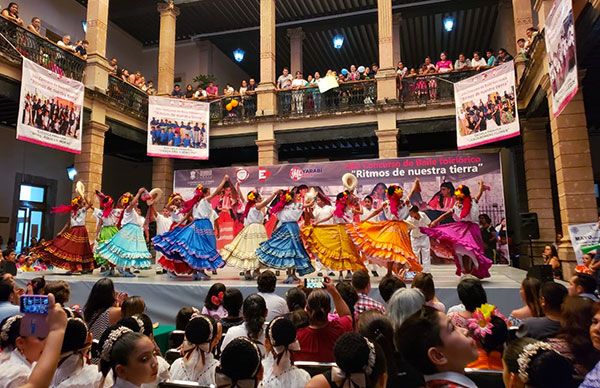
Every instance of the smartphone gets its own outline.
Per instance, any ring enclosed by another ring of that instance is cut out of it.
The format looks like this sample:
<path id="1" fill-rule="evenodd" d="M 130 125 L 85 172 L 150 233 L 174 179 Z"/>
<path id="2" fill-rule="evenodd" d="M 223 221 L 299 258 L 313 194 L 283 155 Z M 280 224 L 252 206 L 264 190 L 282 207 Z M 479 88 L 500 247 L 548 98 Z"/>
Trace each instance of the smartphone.
<path id="1" fill-rule="evenodd" d="M 324 277 L 318 276 L 317 277 L 305 278 L 304 279 L 304 286 L 309 289 L 314 289 L 325 288 L 325 282 Z"/>
<path id="2" fill-rule="evenodd" d="M 412 271 L 407 271 L 404 276 L 404 280 L 407 281 L 412 281 L 416 275 L 416 272 Z"/>
<path id="3" fill-rule="evenodd" d="M 48 297 L 44 295 L 22 295 L 20 298 L 20 311 L 23 315 L 20 327 L 20 335 L 25 337 L 30 336 L 41 338 L 45 338 L 48 334 L 48 326 L 46 320 L 48 314 L 49 306 Z"/>

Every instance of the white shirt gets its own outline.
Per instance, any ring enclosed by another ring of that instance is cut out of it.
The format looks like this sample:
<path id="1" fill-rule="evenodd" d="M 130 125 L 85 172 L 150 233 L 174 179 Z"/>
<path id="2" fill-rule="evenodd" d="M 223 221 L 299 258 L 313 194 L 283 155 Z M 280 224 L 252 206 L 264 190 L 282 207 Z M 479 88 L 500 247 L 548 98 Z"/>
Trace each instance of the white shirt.
<path id="1" fill-rule="evenodd" d="M 310 374 L 306 371 L 292 365 L 290 360 L 289 355 L 284 355 L 280 362 L 283 372 L 277 376 L 273 374 L 273 367 L 275 363 L 275 360 L 271 352 L 263 359 L 264 376 L 260 386 L 258 387 L 271 388 L 304 388 L 310 379 Z"/>
<path id="2" fill-rule="evenodd" d="M 102 375 L 99 371 L 97 365 L 84 365 L 82 356 L 77 353 L 66 358 L 58 367 L 55 373 L 50 387 L 55 388 L 99 388 L 102 380 Z"/>
<path id="3" fill-rule="evenodd" d="M 80 226 L 84 226 L 86 217 L 87 209 L 83 208 L 79 208 L 75 214 L 74 215 L 71 211 L 70 224 L 71 227 Z"/>
<path id="4" fill-rule="evenodd" d="M 146 384 L 142 384 L 140 388 L 157 388 L 160 383 L 165 381 L 170 380 L 170 376 L 169 369 L 170 366 L 166 360 L 160 356 L 157 356 L 158 370 L 158 374 L 155 381 L 152 383 Z"/>
<path id="5" fill-rule="evenodd" d="M 248 213 L 245 220 L 244 221 L 244 225 L 246 226 L 252 224 L 262 224 L 264 223 L 264 219 L 265 217 L 263 212 L 259 210 L 255 207 L 252 207 L 248 212 Z"/>
<path id="6" fill-rule="evenodd" d="M 464 217 L 465 218 L 460 219 L 460 215 L 462 211 L 462 207 L 460 207 L 460 203 L 456 202 L 453 209 L 453 217 L 455 221 L 461 221 L 477 223 L 479 222 L 478 217 L 479 219 L 479 207 L 477 202 L 473 198 L 471 201 L 471 208 L 469 214 Z"/>
<path id="7" fill-rule="evenodd" d="M 313 213 L 315 223 L 319 222 L 323 220 L 332 215 L 334 208 L 330 205 L 326 205 L 322 207 L 316 206 L 315 206 L 312 213 Z M 327 221 L 322 223 L 320 224 L 322 225 L 330 225 L 334 223 L 333 218 L 332 218 Z"/>
<path id="8" fill-rule="evenodd" d="M 481 58 L 478 60 L 472 59 L 471 62 L 471 66 L 474 67 L 483 66 L 487 66 L 487 62 L 485 59 Z"/>
<path id="9" fill-rule="evenodd" d="M 196 370 L 196 366 L 201 356 L 200 351 L 199 350 L 195 350 L 188 361 L 185 361 L 183 357 L 179 358 L 172 363 L 170 370 L 171 379 L 176 380 L 195 382 L 203 386 L 208 386 L 215 383 L 215 371 L 220 362 L 210 353 L 205 353 L 205 362 L 203 368 L 200 370 Z"/>
<path id="10" fill-rule="evenodd" d="M 419 212 L 420 218 L 418 220 L 409 215 L 409 216 L 406 220 L 413 228 L 410 232 L 411 238 L 416 239 L 416 238 L 427 237 L 420 231 L 419 227 L 428 227 L 431 222 L 430 218 L 423 212 Z"/>
<path id="11" fill-rule="evenodd" d="M 292 203 L 285 206 L 277 215 L 278 219 L 281 223 L 290 222 L 297 222 L 302 215 L 303 210 L 301 203 Z"/>
<path id="12" fill-rule="evenodd" d="M 338 217 L 334 215 L 333 219 L 335 224 L 345 224 L 352 223 L 353 221 L 353 214 L 352 209 L 348 208 L 344 211 L 344 213 L 342 217 Z"/>
<path id="13" fill-rule="evenodd" d="M 171 226 L 173 223 L 171 217 L 166 217 L 162 214 L 158 214 L 156 217 L 156 230 L 157 235 L 160 235 L 169 231 Z"/>
<path id="14" fill-rule="evenodd" d="M 223 339 L 220 350 L 222 352 L 229 343 L 234 339 L 240 337 L 248 337 L 248 331 L 245 323 L 229 328 Z M 261 354 L 265 355 L 264 341 L 265 343 L 265 329 L 264 326 L 258 338 L 259 344 L 258 344 Z"/>
<path id="15" fill-rule="evenodd" d="M 466 376 L 462 374 L 455 372 L 443 372 L 430 375 L 425 375 L 424 378 L 426 382 L 434 380 L 442 380 L 450 382 L 469 388 L 477 388 L 477 385 Z"/>
<path id="16" fill-rule="evenodd" d="M 114 208 L 111 212 L 108 217 L 103 217 L 103 210 L 101 209 L 94 209 L 94 216 L 99 219 L 102 220 L 102 226 L 114 226 L 116 225 L 121 212 L 122 212 L 122 209 L 118 209 Z"/>
<path id="17" fill-rule="evenodd" d="M 303 87 L 305 85 L 306 81 L 303 79 L 294 79 L 292 82 L 292 87 Z"/>
<path id="18" fill-rule="evenodd" d="M 385 216 L 387 220 L 405 220 L 408 215 L 408 210 L 409 210 L 407 205 L 403 203 L 402 204 L 403 200 L 400 200 L 400 202 L 398 205 L 398 214 L 397 216 L 393 214 L 392 214 L 389 203 L 388 202 L 388 206 L 385 207 L 384 212 Z"/>
<path id="19" fill-rule="evenodd" d="M 140 226 L 142 226 L 144 222 L 144 218 L 139 215 L 135 209 L 131 208 L 132 209 L 126 209 L 124 210 L 124 214 L 120 225 L 124 226 L 128 224 L 132 224 Z"/>
<path id="20" fill-rule="evenodd" d="M 206 199 L 207 198 L 202 198 L 193 208 L 193 215 L 194 219 L 209 219 L 210 221 L 213 210 L 210 204 Z"/>
<path id="21" fill-rule="evenodd" d="M 10 357 L 0 365 L 0 387 L 5 388 L 17 388 L 27 383 L 27 381 L 35 364 L 30 364 L 20 352 L 21 351 L 15 349 L 10 353 Z"/>
<path id="22" fill-rule="evenodd" d="M 274 293 L 268 293 L 258 292 L 258 294 L 265 299 L 266 304 L 268 312 L 266 319 L 267 322 L 269 322 L 278 316 L 285 314 L 289 312 L 287 305 L 286 300 Z"/>

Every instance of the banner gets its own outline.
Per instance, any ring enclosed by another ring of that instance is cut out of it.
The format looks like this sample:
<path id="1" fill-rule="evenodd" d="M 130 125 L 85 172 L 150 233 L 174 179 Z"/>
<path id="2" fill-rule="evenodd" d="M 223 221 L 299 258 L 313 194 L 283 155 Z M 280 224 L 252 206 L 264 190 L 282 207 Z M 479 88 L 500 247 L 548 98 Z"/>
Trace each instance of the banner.
<path id="1" fill-rule="evenodd" d="M 81 152 L 82 118 L 84 95 L 84 86 L 81 82 L 62 76 L 23 57 L 22 77 L 17 128 L 17 139 L 77 154 Z"/>
<path id="2" fill-rule="evenodd" d="M 520 129 L 516 99 L 514 63 L 511 61 L 454 84 L 457 131 L 457 144 L 459 150 L 467 149 L 517 136 L 520 134 Z"/>
<path id="3" fill-rule="evenodd" d="M 549 74 L 552 92 L 552 114 L 557 118 L 578 91 L 578 79 L 576 49 L 574 20 L 572 6 L 572 0 L 555 0 L 554 4 L 547 17 L 545 23 L 545 41 L 547 56 L 549 67 Z"/>
<path id="4" fill-rule="evenodd" d="M 340 87 L 339 86 L 338 82 L 334 76 L 327 76 L 325 77 L 320 79 L 318 83 L 319 91 L 322 94 L 332 89 L 336 88 Z"/>
<path id="5" fill-rule="evenodd" d="M 600 234 L 599 223 L 590 223 L 571 225 L 568 226 L 571 241 L 577 260 L 578 264 L 583 264 L 582 255 L 600 249 Z"/>
<path id="6" fill-rule="evenodd" d="M 149 96 L 148 132 L 147 143 L 147 152 L 148 156 L 188 159 L 205 160 L 209 159 L 209 141 L 210 103 L 165 97 Z"/>
<path id="7" fill-rule="evenodd" d="M 494 226 L 499 224 L 505 216 L 505 206 L 499 154 L 493 153 L 483 153 L 471 155 L 460 155 L 456 154 L 388 159 L 290 164 L 284 164 L 265 167 L 234 167 L 207 169 L 179 170 L 174 173 L 174 191 L 181 193 L 185 199 L 190 198 L 198 183 L 214 188 L 218 185 L 225 174 L 229 175 L 232 182 L 239 182 L 241 193 L 245 197 L 250 190 L 256 190 L 265 198 L 278 189 L 304 185 L 315 188 L 325 194 L 334 204 L 336 195 L 344 190 L 341 179 L 344 173 L 351 172 L 357 176 L 358 184 L 355 193 L 362 199 L 369 194 L 373 199 L 375 209 L 386 200 L 386 190 L 389 184 L 400 184 L 408 194 L 417 177 L 420 181 L 420 191 L 411 197 L 411 202 L 429 214 L 432 220 L 440 215 L 440 184 L 448 181 L 455 187 L 461 184 L 469 186 L 474 196 L 477 192 L 479 182 L 483 181 L 488 189 L 484 193 L 479 203 L 481 212 L 489 215 Z M 221 247 L 230 241 L 243 228 L 243 220 L 240 219 L 244 209 L 242 205 L 232 206 L 232 187 L 226 187 L 223 191 L 214 197 L 212 204 L 219 214 L 219 224 L 220 234 L 217 245 Z"/>

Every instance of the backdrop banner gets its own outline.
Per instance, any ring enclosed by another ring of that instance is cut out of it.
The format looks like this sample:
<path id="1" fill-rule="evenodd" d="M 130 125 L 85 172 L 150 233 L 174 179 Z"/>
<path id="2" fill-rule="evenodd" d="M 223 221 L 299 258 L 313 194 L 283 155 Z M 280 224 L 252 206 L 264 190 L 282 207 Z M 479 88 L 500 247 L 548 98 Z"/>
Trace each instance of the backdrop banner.
<path id="1" fill-rule="evenodd" d="M 65 77 L 43 67 L 23 57 L 21 88 L 17 129 L 17 139 L 61 150 L 77 154 L 81 152 L 82 118 L 84 95 L 84 86 L 81 82 Z"/>
<path id="2" fill-rule="evenodd" d="M 341 178 L 344 173 L 351 172 L 358 178 L 358 185 L 355 192 L 361 199 L 370 194 L 374 201 L 374 208 L 379 207 L 386 199 L 386 190 L 389 184 L 400 184 L 407 194 L 418 177 L 420 181 L 420 191 L 411 197 L 411 202 L 425 211 L 432 217 L 440 216 L 439 206 L 440 200 L 439 194 L 441 182 L 451 182 L 456 188 L 460 183 L 469 186 L 474 196 L 477 192 L 479 182 L 483 181 L 487 189 L 480 200 L 480 211 L 489 215 L 494 225 L 499 224 L 505 216 L 505 206 L 499 153 L 483 153 L 470 155 L 453 154 L 389 159 L 310 163 L 294 164 L 285 164 L 263 167 L 233 167 L 208 169 L 176 170 L 174 177 L 174 191 L 181 193 L 185 199 L 190 198 L 198 183 L 215 188 L 226 173 L 232 182 L 238 182 L 244 199 L 249 191 L 256 190 L 265 198 L 276 190 L 303 185 L 314 187 L 326 195 L 334 204 L 336 195 L 344 190 Z M 219 223 L 220 235 L 218 240 L 220 247 L 229 242 L 243 227 L 243 205 L 234 205 L 230 186 L 213 198 L 213 206 L 219 214 Z"/>
<path id="3" fill-rule="evenodd" d="M 202 102 L 167 97 L 149 96 L 147 151 L 148 156 L 159 157 L 204 160 L 209 159 L 209 119 L 210 103 Z"/>
<path id="4" fill-rule="evenodd" d="M 545 26 L 545 42 L 548 62 L 552 93 L 552 112 L 555 117 L 559 116 L 566 106 L 576 94 L 578 89 L 578 79 L 576 49 L 574 19 L 572 5 L 572 0 L 556 0 L 546 19 Z"/>
<path id="5" fill-rule="evenodd" d="M 520 129 L 516 99 L 514 63 L 511 61 L 488 70 L 454 84 L 455 103 L 456 109 L 457 143 L 459 150 L 471 148 L 517 136 L 520 134 Z"/>

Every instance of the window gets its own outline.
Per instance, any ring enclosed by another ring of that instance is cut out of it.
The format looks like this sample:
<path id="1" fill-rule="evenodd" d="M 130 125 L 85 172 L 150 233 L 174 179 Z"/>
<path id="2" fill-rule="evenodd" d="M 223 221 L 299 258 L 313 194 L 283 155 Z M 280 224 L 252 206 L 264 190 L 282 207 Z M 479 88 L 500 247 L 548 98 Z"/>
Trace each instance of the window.
<path id="1" fill-rule="evenodd" d="M 19 201 L 25 201 L 41 203 L 45 202 L 45 188 L 41 187 L 26 185 L 21 185 L 20 190 Z"/>

